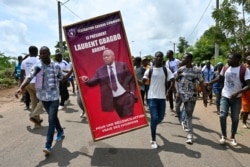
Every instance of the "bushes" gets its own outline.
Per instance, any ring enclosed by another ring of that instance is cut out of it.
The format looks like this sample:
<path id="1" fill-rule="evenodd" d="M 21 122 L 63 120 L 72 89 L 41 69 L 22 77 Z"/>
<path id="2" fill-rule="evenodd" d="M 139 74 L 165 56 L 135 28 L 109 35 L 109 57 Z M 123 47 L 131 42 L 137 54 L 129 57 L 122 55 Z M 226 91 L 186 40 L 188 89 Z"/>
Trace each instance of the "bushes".
<path id="1" fill-rule="evenodd" d="M 9 68 L 7 69 L 1 70 L 0 73 L 0 89 L 5 88 L 12 87 L 13 85 L 17 85 L 17 81 L 15 79 L 12 75 L 13 71 L 13 69 Z"/>

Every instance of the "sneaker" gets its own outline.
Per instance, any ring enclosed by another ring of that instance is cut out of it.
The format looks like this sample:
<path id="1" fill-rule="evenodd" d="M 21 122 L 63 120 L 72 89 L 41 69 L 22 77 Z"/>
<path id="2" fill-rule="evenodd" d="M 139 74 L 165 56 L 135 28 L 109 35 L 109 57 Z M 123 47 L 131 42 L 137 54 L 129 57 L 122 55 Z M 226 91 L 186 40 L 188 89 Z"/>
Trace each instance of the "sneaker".
<path id="1" fill-rule="evenodd" d="M 219 144 L 223 144 L 222 145 L 226 143 L 226 137 L 222 136 L 219 141 L 221 143 Z"/>
<path id="2" fill-rule="evenodd" d="M 30 121 L 34 123 L 36 127 L 37 126 L 41 126 L 41 124 L 43 121 L 43 119 L 37 120 L 36 118 L 30 117 Z"/>
<path id="3" fill-rule="evenodd" d="M 151 141 L 151 146 L 153 149 L 157 149 L 158 147 L 157 143 L 155 142 L 157 141 Z"/>
<path id="4" fill-rule="evenodd" d="M 193 142 L 192 138 L 187 138 L 186 143 L 191 145 L 192 143 L 193 145 Z"/>
<path id="5" fill-rule="evenodd" d="M 248 128 L 246 124 L 243 124 L 243 128 L 247 129 Z"/>
<path id="6" fill-rule="evenodd" d="M 60 110 L 65 109 L 63 108 L 65 107 L 60 105 L 58 108 L 58 110 Z"/>
<path id="7" fill-rule="evenodd" d="M 237 146 L 238 144 L 235 139 L 231 139 L 230 145 L 231 144 L 233 146 Z"/>
<path id="8" fill-rule="evenodd" d="M 188 134 L 187 137 L 186 143 L 189 144 L 193 144 L 193 135 L 192 134 Z"/>
<path id="9" fill-rule="evenodd" d="M 43 150 L 43 151 L 45 154 L 45 156 L 50 154 L 51 152 L 51 148 L 49 148 L 45 147 Z"/>
<path id="10" fill-rule="evenodd" d="M 85 112 L 81 112 L 80 117 L 80 118 L 84 118 L 84 116 Z"/>
<path id="11" fill-rule="evenodd" d="M 59 131 L 55 139 L 53 140 L 57 141 L 61 141 L 64 137 L 64 131 L 61 131 L 60 133 Z"/>

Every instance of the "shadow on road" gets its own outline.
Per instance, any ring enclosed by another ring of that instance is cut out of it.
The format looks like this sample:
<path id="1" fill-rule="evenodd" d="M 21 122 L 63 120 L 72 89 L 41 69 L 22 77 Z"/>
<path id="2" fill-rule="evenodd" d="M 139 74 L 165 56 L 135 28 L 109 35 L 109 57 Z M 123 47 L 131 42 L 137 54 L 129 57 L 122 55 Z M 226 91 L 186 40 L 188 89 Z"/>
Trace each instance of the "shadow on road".
<path id="1" fill-rule="evenodd" d="M 70 152 L 69 150 L 63 147 L 62 148 L 62 144 L 63 140 L 55 143 L 54 147 L 52 149 L 51 155 L 45 156 L 45 159 L 39 162 L 40 163 L 35 166 L 38 167 L 47 166 L 49 164 L 53 163 L 57 163 L 58 166 L 70 166 L 70 161 L 76 158 L 80 155 L 83 155 L 89 157 L 90 159 L 93 157 L 85 153 L 83 153 L 79 151 Z"/>

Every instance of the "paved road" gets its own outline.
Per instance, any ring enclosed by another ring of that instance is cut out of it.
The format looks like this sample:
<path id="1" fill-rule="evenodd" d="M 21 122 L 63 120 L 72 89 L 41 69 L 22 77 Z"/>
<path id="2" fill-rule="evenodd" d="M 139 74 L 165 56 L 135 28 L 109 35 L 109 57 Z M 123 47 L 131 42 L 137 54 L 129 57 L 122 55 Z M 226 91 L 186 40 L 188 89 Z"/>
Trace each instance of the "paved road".
<path id="1" fill-rule="evenodd" d="M 34 129 L 32 124 L 29 120 L 29 111 L 22 110 L 25 106 L 16 99 L 7 104 L 1 104 L 0 111 L 0 167 L 38 167 L 47 166 L 52 167 L 63 166 L 82 167 L 99 166 L 122 167 L 191 167 L 195 166 L 200 167 L 246 167 L 250 166 L 250 129 L 243 129 L 240 122 L 237 139 L 240 144 L 237 148 L 231 147 L 228 143 L 225 147 L 218 144 L 219 134 L 219 120 L 215 110 L 215 106 L 210 106 L 204 108 L 201 101 L 197 103 L 194 115 L 194 123 L 195 140 L 193 145 L 189 145 L 185 143 L 186 135 L 179 124 L 173 113 L 168 112 L 163 122 L 158 129 L 157 141 L 160 146 L 156 151 L 150 148 L 150 129 L 147 127 L 117 136 L 96 142 L 93 142 L 87 119 L 79 117 L 80 110 L 76 103 L 76 96 L 72 95 L 70 97 L 71 102 L 65 110 L 59 112 L 59 116 L 66 135 L 63 141 L 58 142 L 54 142 L 53 151 L 50 156 L 45 157 L 42 151 L 45 141 L 47 128 L 48 126 L 46 113 L 41 115 L 44 120 L 42 128 Z"/>

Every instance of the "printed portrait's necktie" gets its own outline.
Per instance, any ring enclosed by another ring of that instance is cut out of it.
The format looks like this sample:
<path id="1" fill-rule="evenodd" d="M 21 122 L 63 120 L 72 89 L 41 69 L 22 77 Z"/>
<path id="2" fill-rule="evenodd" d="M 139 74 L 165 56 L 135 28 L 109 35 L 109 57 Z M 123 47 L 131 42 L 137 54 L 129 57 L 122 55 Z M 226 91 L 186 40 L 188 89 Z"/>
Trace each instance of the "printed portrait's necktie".
<path id="1" fill-rule="evenodd" d="M 114 73 L 112 69 L 112 66 L 109 66 L 110 70 L 110 74 L 111 86 L 114 91 L 118 90 L 117 89 L 117 85 L 116 80 Z"/>

